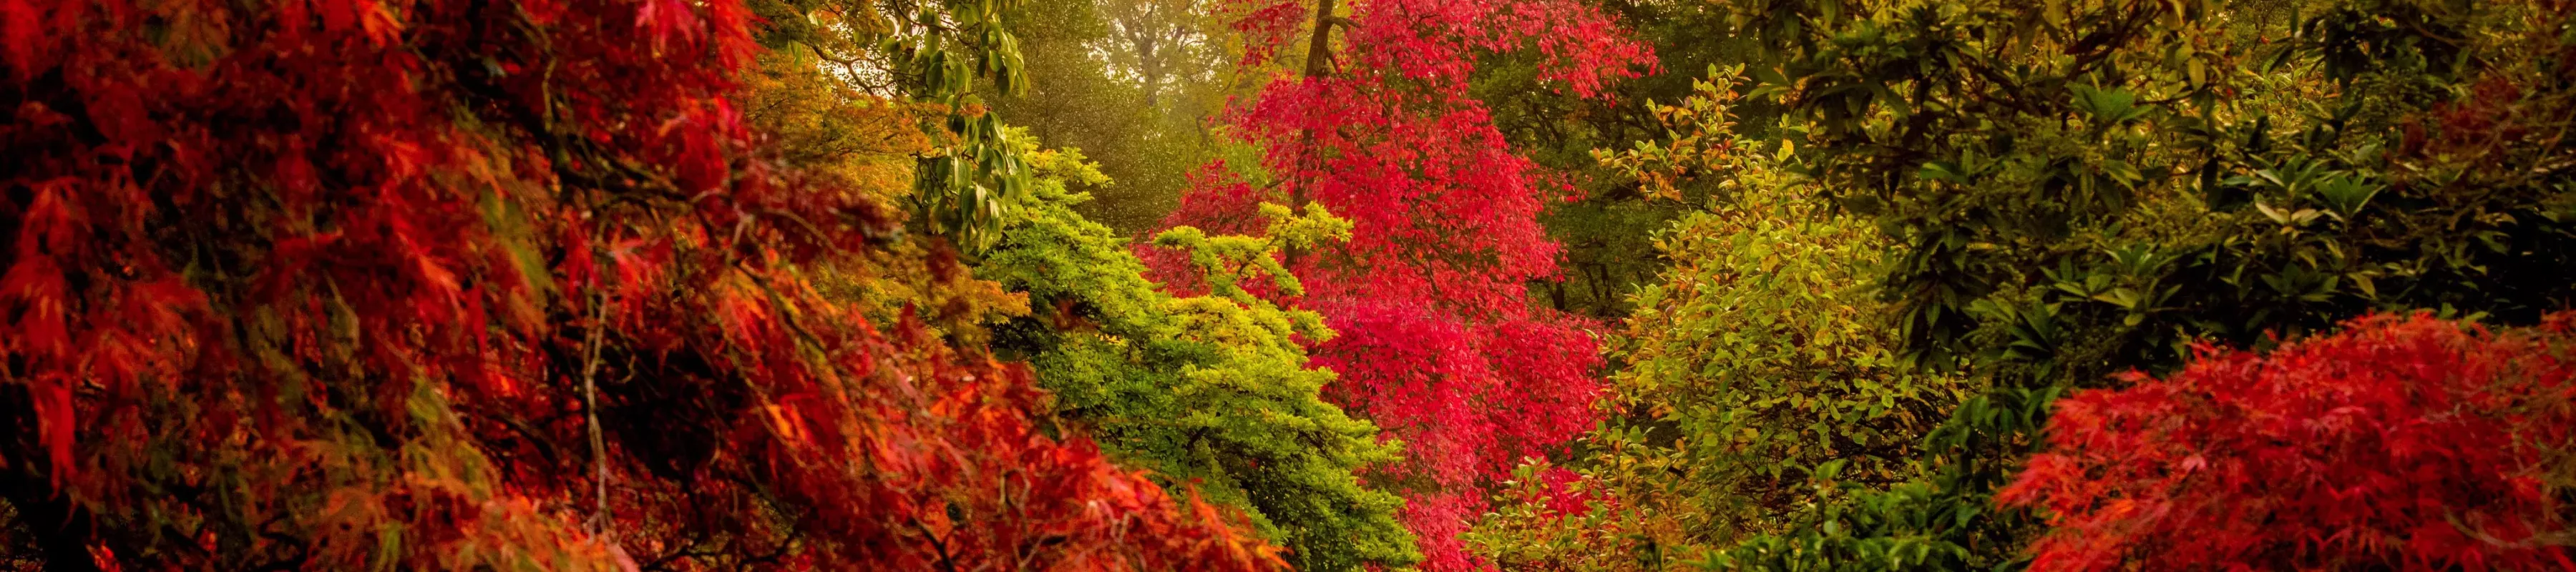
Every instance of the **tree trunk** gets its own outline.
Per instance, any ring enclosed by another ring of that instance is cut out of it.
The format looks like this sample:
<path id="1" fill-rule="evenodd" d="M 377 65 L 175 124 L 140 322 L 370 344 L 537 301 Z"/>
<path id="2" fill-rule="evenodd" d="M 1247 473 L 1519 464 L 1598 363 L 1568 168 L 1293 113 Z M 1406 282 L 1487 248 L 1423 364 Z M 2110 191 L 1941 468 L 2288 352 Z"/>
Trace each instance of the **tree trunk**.
<path id="1" fill-rule="evenodd" d="M 1333 13 L 1336 7 L 1336 0 L 1318 0 L 1315 20 L 1310 37 L 1309 49 L 1305 63 L 1304 76 L 1308 78 L 1321 77 L 1329 73 L 1330 49 L 1330 31 L 1333 24 Z"/>
<path id="2" fill-rule="evenodd" d="M 1317 0 L 1316 14 L 1312 28 L 1303 74 L 1306 81 L 1314 82 L 1330 74 L 1331 50 L 1330 43 L 1331 31 L 1335 23 L 1336 0 Z M 1309 126 L 1302 134 L 1298 160 L 1310 162 L 1318 160 L 1315 149 L 1317 137 L 1314 127 Z M 1306 188 L 1313 181 L 1301 180 L 1290 188 L 1289 207 L 1302 210 L 1308 201 Z M 1283 250 L 1283 268 L 1293 273 L 1302 249 L 1292 246 Z"/>

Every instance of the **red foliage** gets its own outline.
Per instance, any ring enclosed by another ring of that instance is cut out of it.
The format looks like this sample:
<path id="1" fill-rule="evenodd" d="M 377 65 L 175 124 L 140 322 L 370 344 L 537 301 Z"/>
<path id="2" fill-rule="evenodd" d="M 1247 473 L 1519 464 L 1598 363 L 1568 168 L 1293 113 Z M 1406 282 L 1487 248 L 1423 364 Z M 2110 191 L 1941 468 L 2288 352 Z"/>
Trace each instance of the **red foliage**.
<path id="1" fill-rule="evenodd" d="M 1538 165 L 1511 152 L 1481 103 L 1467 96 L 1467 80 L 1480 53 L 1535 49 L 1548 58 L 1542 76 L 1584 96 L 1651 63 L 1645 47 L 1625 37 L 1606 15 L 1581 3 L 1562 0 L 1372 0 L 1354 2 L 1329 74 L 1311 77 L 1282 74 L 1229 115 L 1238 133 L 1263 145 L 1261 166 L 1277 183 L 1258 191 L 1238 180 L 1206 173 L 1167 222 L 1235 233 L 1251 233 L 1258 202 L 1317 202 L 1356 223 L 1353 241 L 1290 260 L 1309 293 L 1304 305 L 1321 311 L 1340 336 L 1316 348 L 1314 361 L 1342 374 L 1331 396 L 1405 440 L 1412 463 L 1388 479 L 1413 490 L 1404 517 L 1423 541 L 1430 570 L 1475 567 L 1454 537 L 1485 503 L 1480 487 L 1507 476 L 1512 465 L 1589 429 L 1598 360 L 1593 341 L 1574 318 L 1531 307 L 1525 284 L 1556 277 L 1558 249 L 1536 220 L 1554 190 Z M 1304 34 L 1287 33 L 1315 11 L 1290 1 L 1257 3 L 1237 26 L 1265 42 L 1304 42 Z M 1245 66 L 1256 69 L 1295 45 L 1255 45 Z"/>
<path id="2" fill-rule="evenodd" d="M 1263 569 L 1280 561 L 1195 497 L 1179 502 L 1082 442 L 1061 442 L 1037 432 L 1024 413 L 1037 402 L 1026 369 L 952 351 L 912 319 L 882 330 L 805 282 L 805 267 L 849 263 L 894 229 L 882 208 L 763 160 L 731 99 L 754 50 L 751 17 L 739 0 L 309 1 L 0 0 L 0 227 L 10 240 L 0 294 L 0 467 L 0 490 L 62 569 L 91 563 L 147 569 L 580 568 L 838 568 Z M 596 504 L 589 417 L 604 428 L 606 511 Z"/>
<path id="3" fill-rule="evenodd" d="M 2564 547 L 2543 543 L 2534 535 L 2565 532 L 2564 507 L 2541 481 L 2576 438 L 2576 365 L 2567 361 L 2576 314 L 2560 314 L 2542 327 L 2498 333 L 2428 317 L 2373 316 L 2352 321 L 2343 333 L 2284 345 L 2268 354 L 2208 350 L 2182 372 L 2162 380 L 2132 373 L 2128 389 L 2085 391 L 2058 403 L 2049 427 L 2051 451 L 2037 456 L 1998 501 L 2047 508 L 2052 531 L 2036 544 L 2035 570 L 2115 570 L 2132 558 L 2158 569 L 2565 569 L 2573 566 Z"/>

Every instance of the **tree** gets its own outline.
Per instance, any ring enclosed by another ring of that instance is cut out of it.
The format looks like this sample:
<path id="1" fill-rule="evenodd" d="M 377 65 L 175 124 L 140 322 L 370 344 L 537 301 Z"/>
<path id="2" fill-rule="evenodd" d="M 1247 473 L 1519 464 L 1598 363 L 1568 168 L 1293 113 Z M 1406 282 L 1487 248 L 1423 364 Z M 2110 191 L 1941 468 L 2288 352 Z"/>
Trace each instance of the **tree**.
<path id="1" fill-rule="evenodd" d="M 1331 339 L 1317 314 L 1253 296 L 1245 285 L 1295 292 L 1299 287 L 1272 259 L 1280 247 L 1347 239 L 1350 224 L 1317 210 L 1293 218 L 1282 208 L 1265 208 L 1266 237 L 1211 236 L 1188 226 L 1165 231 L 1154 244 L 1183 250 L 1214 287 L 1209 294 L 1180 298 L 1144 278 L 1146 268 L 1122 237 L 1072 211 L 1086 196 L 1065 191 L 1066 180 L 1097 184 L 1105 179 L 1073 151 L 1030 151 L 1040 177 L 1020 220 L 975 271 L 1027 296 L 1036 311 L 994 326 L 996 351 L 1026 356 L 1043 386 L 1054 392 L 1053 411 L 1065 424 L 1095 438 L 1116 457 L 1147 469 L 1168 484 L 1192 483 L 1213 502 L 1242 508 L 1265 535 L 1287 549 L 1286 559 L 1300 570 L 1342 570 L 1409 565 L 1421 559 L 1411 535 L 1394 519 L 1401 499 L 1360 482 L 1357 472 L 1398 461 L 1399 444 L 1380 442 L 1377 427 L 1350 417 L 1321 397 L 1334 373 L 1311 367 L 1301 340 Z"/>
<path id="2" fill-rule="evenodd" d="M 1207 80 L 1198 76 L 1200 72 L 1208 72 L 1217 58 L 1210 54 L 1213 44 L 1200 28 L 1204 12 L 1197 0 L 1106 0 L 1099 3 L 1110 32 L 1106 41 L 1122 45 L 1125 49 L 1110 51 L 1123 69 L 1129 70 L 1144 96 L 1143 102 L 1147 109 L 1161 109 L 1164 103 L 1172 101 L 1166 94 L 1165 84 L 1176 81 Z"/>
<path id="3" fill-rule="evenodd" d="M 760 43 L 824 68 L 835 81 L 877 98 L 903 100 L 943 111 L 944 118 L 924 118 L 922 128 L 938 135 L 914 153 L 913 190 L 904 196 L 913 228 L 941 237 L 969 254 L 980 251 L 999 239 L 998 228 L 1010 218 L 1006 211 L 1029 185 L 1029 174 L 1003 140 L 1003 123 L 987 109 L 986 96 L 1021 95 L 1029 86 L 1027 67 L 1009 19 L 1019 0 L 749 0 L 746 7 L 768 24 L 759 34 Z"/>
<path id="4" fill-rule="evenodd" d="M 1764 93 L 1778 94 L 1800 119 L 1802 161 L 1844 207 L 1879 218 L 1909 250 L 1887 277 L 1916 357 L 1934 366 L 2014 361 L 2049 365 L 2013 376 L 2086 380 L 2136 364 L 2173 367 L 2200 336 L 2241 343 L 2327 326 L 2377 307 L 2480 308 L 2527 323 L 2553 305 L 2564 285 L 2529 283 L 2495 272 L 2502 267 L 2554 268 L 2565 263 L 2556 192 L 2539 183 L 2555 173 L 2555 144 L 2508 145 L 2537 135 L 2518 122 L 2554 114 L 2547 58 L 2532 56 L 2556 10 L 2513 3 L 2456 8 L 2409 2 L 2353 2 L 2306 8 L 2256 2 L 2179 11 L 2126 1 L 2052 7 L 2036 22 L 2014 6 L 1971 3 L 1941 8 L 1848 9 L 1837 4 L 1779 5 L 1771 14 L 1748 14 L 1747 34 L 1769 35 L 1781 47 Z M 2528 168 L 2472 172 L 2455 163 L 2475 157 Z M 2488 39 L 2465 43 L 2427 38 L 2453 31 Z M 2480 220 L 2474 229 L 2444 227 L 2457 217 Z M 1834 24 L 1818 28 L 1790 24 L 1801 17 Z M 2015 329 L 2008 345 L 1985 335 Z"/>
<path id="5" fill-rule="evenodd" d="M 2284 344 L 2266 353 L 2201 347 L 2201 356 L 2178 373 L 2160 379 L 2133 372 L 2126 388 L 2081 391 L 2059 402 L 2048 426 L 2049 445 L 1997 499 L 2005 503 L 2046 508 L 2051 530 L 2034 545 L 2033 570 L 2112 570 L 2143 561 L 2160 568 L 2261 567 L 2279 569 L 2535 569 L 2571 567 L 2565 506 L 2571 473 L 2564 456 L 2576 441 L 2576 370 L 2570 369 L 2568 337 L 2576 316 L 2559 313 L 2539 328 L 2502 331 L 2418 315 L 2379 315 L 2352 320 L 2342 332 Z"/>
<path id="6" fill-rule="evenodd" d="M 2553 126 L 2570 114 L 2559 31 L 2569 13 L 2553 4 L 2365 1 L 2318 4 L 2255 2 L 2185 5 L 2117 1 L 2055 3 L 2037 10 L 2009 2 L 1896 3 L 1828 1 L 1738 5 L 1733 33 L 1766 45 L 1751 94 L 1785 106 L 1784 138 L 1799 150 L 1788 162 L 1838 207 L 1873 220 L 1897 245 L 1879 280 L 1910 362 L 1983 379 L 1987 391 L 1964 400 L 1920 448 L 1929 475 L 1834 519 L 1827 532 L 1755 539 L 1721 559 L 1742 566 L 1866 562 L 1880 540 L 1930 539 L 1935 569 L 2015 565 L 2041 523 L 2026 509 L 1995 506 L 1992 496 L 2034 451 L 2051 402 L 2070 388 L 2115 385 L 2120 371 L 2166 372 L 2182 365 L 2194 344 L 2212 342 L 2255 348 L 2372 312 L 2424 309 L 2511 325 L 2533 324 L 2576 295 L 2559 276 L 2576 268 L 2565 146 Z"/>
<path id="7" fill-rule="evenodd" d="M 1515 150 L 1545 168 L 1563 174 L 1581 198 L 1552 206 L 1540 217 L 1551 238 L 1562 244 L 1563 279 L 1531 284 L 1556 309 L 1614 322 L 1628 315 L 1631 290 L 1661 281 L 1656 276 L 1670 260 L 1640 254 L 1656 251 L 1651 239 L 1698 204 L 1647 197 L 1637 180 L 1597 161 L 1592 151 L 1666 136 L 1662 122 L 1652 111 L 1658 104 L 1678 102 L 1694 95 L 1694 83 L 1707 78 L 1700 72 L 1714 66 L 1738 65 L 1759 58 L 1762 51 L 1753 39 L 1713 32 L 1729 28 L 1730 3 L 1617 0 L 1583 0 L 1627 24 L 1628 37 L 1653 47 L 1656 72 L 1603 87 L 1603 93 L 1587 96 L 1549 88 L 1540 73 L 1551 63 L 1547 54 L 1528 52 L 1495 54 L 1480 59 L 1469 92 L 1490 109 L 1493 123 Z M 1778 107 L 1758 100 L 1735 103 L 1734 112 L 1747 118 L 1736 126 L 1745 136 L 1767 139 Z"/>
<path id="8" fill-rule="evenodd" d="M 1695 86 L 1696 94 L 1673 105 L 1649 105 L 1666 134 L 1628 149 L 1595 153 L 1605 166 L 1636 184 L 1645 198 L 1697 205 L 1652 240 L 1669 264 L 1657 282 L 1632 294 L 1633 310 L 1604 350 L 1617 361 L 1602 427 L 1584 438 L 1585 452 L 1558 469 L 1542 462 L 1525 468 L 1532 476 L 1561 471 L 1553 491 L 1524 476 L 1504 507 L 1480 524 L 1474 539 L 1479 551 L 1516 569 L 1651 570 L 1697 558 L 1751 536 L 1791 533 L 1807 516 L 1855 502 L 1846 489 L 1882 487 L 1920 478 L 1917 445 L 1973 388 L 1966 378 L 1920 372 L 1898 360 L 1896 334 L 1883 319 L 1889 308 L 1867 289 L 1889 245 L 1867 221 L 1835 212 L 1811 196 L 1806 181 L 1778 163 L 1792 151 L 1737 134 L 1738 70 L 1725 70 Z M 1601 503 L 1597 508 L 1563 502 L 1569 494 Z"/>
<path id="9" fill-rule="evenodd" d="M 1017 3 L 1009 20 L 1029 69 L 1031 88 L 1023 95 L 989 99 L 995 111 L 1050 145 L 1081 149 L 1112 182 L 1074 186 L 1095 198 L 1076 207 L 1086 217 L 1131 237 L 1149 231 L 1177 204 L 1191 168 L 1208 160 L 1220 142 L 1207 124 L 1230 91 L 1241 91 L 1221 73 L 1227 68 L 1222 22 L 1210 13 L 1207 3 L 1184 0 L 1041 0 Z"/>
<path id="10" fill-rule="evenodd" d="M 270 5 L 14 0 L 0 4 L 0 96 L 17 119 L 0 126 L 0 228 L 11 240 L 0 287 L 0 479 L 19 534 L 51 569 L 976 568 L 1045 562 L 1064 569 L 1275 568 L 1276 553 L 1194 496 L 1172 496 L 1080 439 L 1052 439 L 1026 417 L 1039 398 L 1025 369 L 946 345 L 917 319 L 871 322 L 870 309 L 822 295 L 816 275 L 881 268 L 902 217 L 871 198 L 900 194 L 832 169 L 809 169 L 750 128 L 736 96 L 759 57 L 752 15 L 741 2 L 287 2 Z M 964 273 L 936 251 L 918 263 L 931 272 Z"/>
<path id="11" fill-rule="evenodd" d="M 1581 4 L 1555 1 L 1428 2 L 1392 1 L 1353 2 L 1346 16 L 1337 2 L 1269 2 L 1250 6 L 1235 26 L 1247 37 L 1246 69 L 1267 71 L 1303 46 L 1303 68 L 1275 71 L 1258 96 L 1228 111 L 1233 133 L 1261 147 L 1257 160 L 1211 165 L 1167 223 L 1229 233 L 1255 233 L 1253 211 L 1262 202 L 1323 205 L 1355 223 L 1350 243 L 1284 252 L 1283 264 L 1308 288 L 1304 300 L 1340 335 L 1316 347 L 1314 362 L 1339 372 L 1344 382 L 1330 389 L 1334 399 L 1405 441 L 1413 460 L 1381 477 L 1409 491 L 1404 520 L 1422 540 L 1428 569 L 1453 571 L 1474 565 L 1454 538 L 1484 502 L 1480 487 L 1502 475 L 1521 457 L 1542 454 L 1590 426 L 1596 358 L 1592 339 L 1572 318 L 1532 308 L 1523 282 L 1555 276 L 1557 248 L 1535 221 L 1556 186 L 1528 160 L 1512 153 L 1465 88 L 1480 53 L 1534 49 L 1553 58 L 1544 75 L 1557 87 L 1588 95 L 1646 62 L 1646 48 L 1623 38 L 1608 17 Z"/>

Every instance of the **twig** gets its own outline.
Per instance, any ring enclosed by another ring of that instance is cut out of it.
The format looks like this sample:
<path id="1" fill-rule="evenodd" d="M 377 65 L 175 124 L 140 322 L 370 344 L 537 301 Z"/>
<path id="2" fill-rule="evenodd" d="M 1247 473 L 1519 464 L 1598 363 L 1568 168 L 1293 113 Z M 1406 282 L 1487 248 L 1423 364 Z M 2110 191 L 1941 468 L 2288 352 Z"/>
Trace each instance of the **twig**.
<path id="1" fill-rule="evenodd" d="M 594 281 L 587 289 L 591 295 L 591 320 L 585 331 L 585 355 L 582 376 L 582 396 L 594 476 L 594 511 L 586 524 L 592 533 L 605 541 L 611 536 L 607 503 L 607 489 L 608 471 L 605 456 L 604 438 L 598 414 L 598 402 L 595 382 L 601 343 L 600 339 L 605 319 L 605 295 Z"/>

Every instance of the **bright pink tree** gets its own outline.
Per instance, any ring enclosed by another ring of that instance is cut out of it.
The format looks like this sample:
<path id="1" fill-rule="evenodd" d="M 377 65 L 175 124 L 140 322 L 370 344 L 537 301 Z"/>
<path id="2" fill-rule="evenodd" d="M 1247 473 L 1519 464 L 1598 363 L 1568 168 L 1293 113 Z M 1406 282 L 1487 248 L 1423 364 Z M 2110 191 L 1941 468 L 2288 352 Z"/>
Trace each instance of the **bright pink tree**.
<path id="1" fill-rule="evenodd" d="M 1340 336 L 1318 347 L 1314 361 L 1342 374 L 1333 396 L 1407 442 L 1411 462 L 1379 478 L 1407 492 L 1406 522 L 1420 535 L 1430 570 L 1474 568 L 1455 536 L 1484 505 L 1481 487 L 1505 476 L 1518 459 L 1560 444 L 1590 428 L 1597 347 L 1574 318 L 1531 306 L 1524 284 L 1557 276 L 1558 245 L 1548 239 L 1536 217 L 1565 187 L 1532 161 L 1513 153 L 1481 104 L 1466 94 L 1479 55 L 1537 49 L 1545 61 L 1541 77 L 1585 97 L 1652 64 L 1647 48 L 1627 38 L 1605 13 L 1569 0 L 1358 0 L 1343 14 L 1332 1 L 1260 1 L 1238 23 L 1252 44 L 1245 70 L 1272 70 L 1275 58 L 1303 42 L 1306 50 L 1302 74 L 1280 70 L 1254 99 L 1236 102 L 1229 116 L 1237 135 L 1261 144 L 1267 184 L 1257 190 L 1219 164 L 1207 169 L 1169 222 L 1233 232 L 1259 232 L 1248 225 L 1259 202 L 1318 203 L 1356 223 L 1353 241 L 1287 257 L 1287 263 L 1309 288 L 1305 304 L 1320 310 Z"/>
<path id="2" fill-rule="evenodd" d="M 2561 314 L 2542 327 L 2498 333 L 2423 316 L 2375 316 L 2354 321 L 2341 334 L 2289 344 L 2269 353 L 2208 351 L 2183 371 L 2163 380 L 2133 375 L 2128 389 L 2086 391 L 2058 403 L 2048 429 L 2050 445 L 1999 498 L 2002 503 L 2045 507 L 2052 530 L 2035 545 L 2034 570 L 2114 570 L 2145 560 L 2158 569 L 2567 569 L 2574 566 L 2563 543 L 2543 537 L 2568 531 L 2563 481 L 2565 454 L 2576 434 L 2576 364 L 2567 360 L 2576 314 Z"/>

